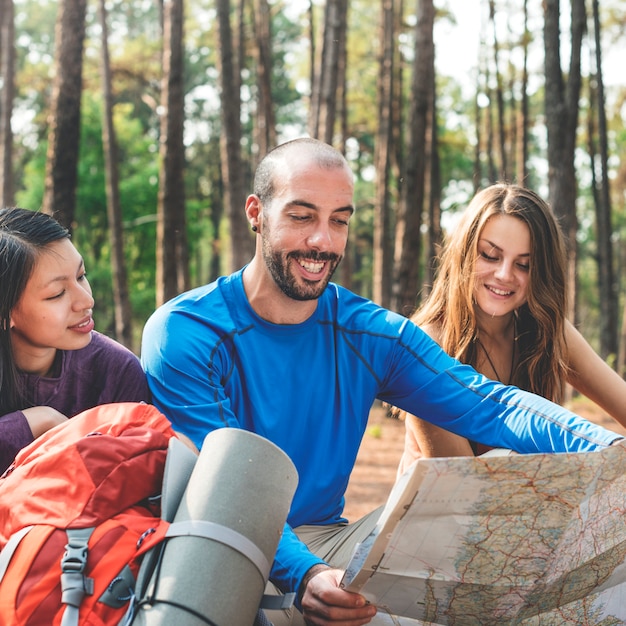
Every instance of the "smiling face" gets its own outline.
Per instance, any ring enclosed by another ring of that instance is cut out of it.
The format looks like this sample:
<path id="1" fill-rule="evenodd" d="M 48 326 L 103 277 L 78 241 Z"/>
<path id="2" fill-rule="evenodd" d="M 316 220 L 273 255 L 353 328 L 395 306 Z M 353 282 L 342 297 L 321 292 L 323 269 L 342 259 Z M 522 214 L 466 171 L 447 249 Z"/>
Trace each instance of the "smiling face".
<path id="1" fill-rule="evenodd" d="M 263 258 L 275 282 L 285 295 L 296 300 L 310 300 L 319 298 L 326 287 L 343 256 L 348 236 L 348 226 L 352 210 L 352 189 L 343 170 L 327 171 L 312 167 L 308 172 L 297 173 L 279 189 L 272 202 L 272 210 L 264 216 L 261 233 Z"/>
<path id="2" fill-rule="evenodd" d="M 19 300 L 11 312 L 10 319 L 12 348 L 18 369 L 29 372 L 45 375 L 52 366 L 57 350 L 74 350 L 82 348 L 89 344 L 94 324 L 92 317 L 93 300 L 81 257 L 68 238 L 48 244 L 38 258 L 33 271 Z"/>
<path id="3" fill-rule="evenodd" d="M 526 302 L 529 283 L 529 274 L 531 246 L 530 230 L 523 220 L 507 215 L 493 215 L 486 223 L 479 237 L 475 269 L 474 297 L 478 309 L 490 317 L 501 316 L 512 313 Z"/>
<path id="4" fill-rule="evenodd" d="M 290 158 L 277 165 L 274 177 L 274 189 L 271 200 L 263 205 L 259 201 L 255 217 L 258 221 L 262 257 L 274 283 L 284 295 L 293 300 L 302 301 L 315 300 L 321 296 L 343 256 L 347 242 L 349 221 L 353 211 L 353 176 L 347 165 L 329 167 L 321 165 L 308 152 L 298 153 L 292 151 Z"/>

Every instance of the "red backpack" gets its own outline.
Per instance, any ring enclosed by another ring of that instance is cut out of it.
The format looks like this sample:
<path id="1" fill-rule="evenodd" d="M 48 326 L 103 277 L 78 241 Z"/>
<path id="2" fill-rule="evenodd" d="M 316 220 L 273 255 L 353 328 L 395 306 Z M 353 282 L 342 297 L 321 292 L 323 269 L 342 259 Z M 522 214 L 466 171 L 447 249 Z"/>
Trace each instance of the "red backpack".
<path id="1" fill-rule="evenodd" d="M 46 433 L 20 452 L 0 481 L 0 626 L 73 626 L 80 625 L 98 626 L 121 623 L 132 604 L 134 581 L 143 555 L 163 539 L 169 523 L 162 520 L 158 500 L 151 499 L 160 495 L 169 440 L 175 436 L 169 422 L 155 407 L 145 404 L 122 403 L 101 406 L 88 410 Z"/>

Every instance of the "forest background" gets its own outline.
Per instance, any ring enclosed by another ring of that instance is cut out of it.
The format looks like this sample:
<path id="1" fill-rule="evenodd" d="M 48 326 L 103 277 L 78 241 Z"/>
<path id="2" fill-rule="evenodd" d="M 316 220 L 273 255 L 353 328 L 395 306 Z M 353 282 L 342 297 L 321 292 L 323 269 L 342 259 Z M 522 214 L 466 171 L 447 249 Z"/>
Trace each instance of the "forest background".
<path id="1" fill-rule="evenodd" d="M 335 280 L 391 309 L 409 315 L 430 289 L 440 242 L 476 190 L 498 180 L 514 181 L 537 190 L 549 201 L 567 236 L 571 305 L 568 314 L 605 359 L 623 374 L 626 339 L 624 300 L 626 275 L 626 81 L 622 80 L 626 53 L 626 5 L 619 0 L 441 0 L 108 0 L 0 0 L 0 206 L 16 205 L 52 213 L 69 228 L 84 259 L 94 293 L 97 328 L 137 351 L 143 324 L 156 306 L 178 293 L 241 267 L 252 257 L 254 240 L 242 211 L 257 161 L 272 145 L 303 135 L 318 137 L 344 151 L 355 171 L 357 211 L 351 223 L 350 243 Z"/>

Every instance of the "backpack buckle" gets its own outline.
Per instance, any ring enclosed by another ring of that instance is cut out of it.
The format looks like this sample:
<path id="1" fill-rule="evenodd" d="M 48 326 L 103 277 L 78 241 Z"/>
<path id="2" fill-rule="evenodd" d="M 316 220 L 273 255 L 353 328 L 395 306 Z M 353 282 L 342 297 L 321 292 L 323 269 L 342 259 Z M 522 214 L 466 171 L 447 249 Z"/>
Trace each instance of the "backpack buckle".
<path id="1" fill-rule="evenodd" d="M 84 571 L 87 561 L 87 556 L 88 548 L 86 543 L 77 545 L 73 545 L 69 542 L 65 547 L 65 552 L 61 561 L 61 568 L 63 572 L 80 572 Z"/>
<path id="2" fill-rule="evenodd" d="M 83 573 L 87 563 L 88 543 L 94 528 L 84 529 L 67 529 L 68 542 L 65 548 L 65 552 L 61 560 L 61 576 L 62 602 L 73 607 L 79 607 L 84 596 L 93 594 L 94 588 L 93 578 L 86 578 Z"/>

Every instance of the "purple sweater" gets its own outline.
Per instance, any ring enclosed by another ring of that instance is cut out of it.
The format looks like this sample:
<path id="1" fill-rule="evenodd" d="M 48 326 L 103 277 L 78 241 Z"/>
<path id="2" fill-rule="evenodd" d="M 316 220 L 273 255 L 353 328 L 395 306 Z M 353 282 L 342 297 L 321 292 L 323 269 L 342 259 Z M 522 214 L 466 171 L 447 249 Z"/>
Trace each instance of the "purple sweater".
<path id="1" fill-rule="evenodd" d="M 50 406 L 68 417 L 72 417 L 85 410 L 98 405 L 115 402 L 148 402 L 150 397 L 144 373 L 138 358 L 129 350 L 106 336 L 94 331 L 90 344 L 80 350 L 60 351 L 60 369 L 57 377 L 43 377 L 31 374 L 23 374 L 21 379 L 33 406 Z M 18 451 L 33 441 L 33 435 L 22 411 L 16 411 L 0 417 L 0 474 L 9 466 Z"/>

